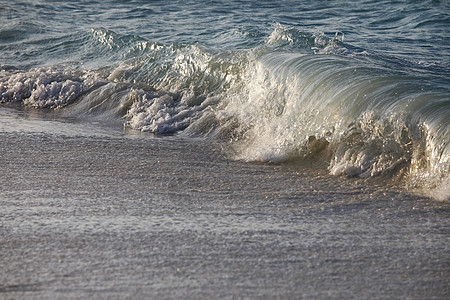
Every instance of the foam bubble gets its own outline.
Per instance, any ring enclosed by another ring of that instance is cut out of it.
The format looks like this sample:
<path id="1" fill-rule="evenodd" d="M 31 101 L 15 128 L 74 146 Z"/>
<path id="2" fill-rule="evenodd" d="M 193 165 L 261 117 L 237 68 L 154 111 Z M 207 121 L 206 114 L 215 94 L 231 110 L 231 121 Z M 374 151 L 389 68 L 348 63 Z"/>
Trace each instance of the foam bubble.
<path id="1" fill-rule="evenodd" d="M 134 101 L 124 117 L 127 119 L 126 125 L 134 129 L 156 133 L 163 134 L 179 132 L 189 126 L 193 121 L 197 119 L 211 102 L 209 101 L 204 101 L 197 105 L 193 104 L 190 100 L 191 95 L 180 95 L 159 91 L 147 91 L 140 89 L 133 89 L 129 96 Z"/>
<path id="2" fill-rule="evenodd" d="M 40 69 L 32 69 L 28 71 L 10 71 L 4 70 L 0 71 L 0 98 L 1 102 L 23 102 L 24 105 L 40 108 L 59 108 L 65 106 L 73 101 L 83 93 L 87 91 L 95 85 L 95 81 L 81 74 L 68 70 L 61 71 L 54 69 L 38 68 Z"/>

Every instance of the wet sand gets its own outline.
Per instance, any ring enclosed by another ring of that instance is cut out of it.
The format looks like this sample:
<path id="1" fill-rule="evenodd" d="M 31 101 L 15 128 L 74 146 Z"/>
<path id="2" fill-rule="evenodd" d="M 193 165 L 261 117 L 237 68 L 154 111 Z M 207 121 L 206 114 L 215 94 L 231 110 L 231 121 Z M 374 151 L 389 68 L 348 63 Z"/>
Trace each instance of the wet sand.
<path id="1" fill-rule="evenodd" d="M 326 171 L 292 165 L 256 164 L 228 160 L 218 145 L 201 140 L 172 137 L 158 138 L 90 124 L 64 122 L 26 116 L 22 113 L 3 110 L 0 124 L 0 299 L 145 299 L 279 298 L 288 299 L 446 299 L 450 296 L 449 231 L 450 205 L 441 202 L 371 185 L 364 182 L 329 176 Z M 10 125 L 21 123 L 20 128 Z"/>

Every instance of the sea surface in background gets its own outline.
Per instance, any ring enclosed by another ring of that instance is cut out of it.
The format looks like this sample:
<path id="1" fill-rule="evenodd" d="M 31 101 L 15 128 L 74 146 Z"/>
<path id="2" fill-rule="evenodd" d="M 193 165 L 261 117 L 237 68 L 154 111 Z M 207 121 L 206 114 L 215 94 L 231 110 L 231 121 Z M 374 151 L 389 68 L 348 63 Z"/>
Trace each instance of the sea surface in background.
<path id="1" fill-rule="evenodd" d="M 227 296 L 367 298 L 412 296 L 444 298 L 448 295 L 449 256 L 450 136 L 450 7 L 449 1 L 202 1 L 0 1 L 0 197 L 2 205 L 3 256 L 0 263 L 7 266 L 0 292 L 12 297 L 17 293 L 44 298 L 50 296 L 124 296 L 196 297 Z M 57 260 L 70 271 L 63 274 Z M 147 281 L 157 282 L 147 288 L 141 288 Z M 36 261 L 29 265 L 20 255 Z M 85 270 L 92 273 L 91 281 L 87 280 Z"/>

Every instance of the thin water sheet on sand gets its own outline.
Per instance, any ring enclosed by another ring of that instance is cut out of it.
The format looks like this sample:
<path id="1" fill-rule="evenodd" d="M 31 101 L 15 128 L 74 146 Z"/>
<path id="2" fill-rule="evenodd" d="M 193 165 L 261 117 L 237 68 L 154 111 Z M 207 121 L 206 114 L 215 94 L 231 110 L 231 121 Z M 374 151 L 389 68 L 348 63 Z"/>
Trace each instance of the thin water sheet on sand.
<path id="1" fill-rule="evenodd" d="M 90 125 L 35 118 L 14 124 L 25 124 L 22 129 L 3 126 L 0 135 L 0 296 L 5 299 L 92 298 L 162 298 L 166 299 L 265 298 L 351 299 L 372 298 L 446 299 L 449 295 L 449 204 L 384 188 L 330 176 L 324 171 L 283 164 L 252 164 L 228 160 L 218 145 L 205 141 L 177 137 L 153 138 L 147 135 L 125 134 L 119 130 L 98 128 Z M 21 120 L 21 115 L 3 111 L 3 124 L 11 117 Z"/>

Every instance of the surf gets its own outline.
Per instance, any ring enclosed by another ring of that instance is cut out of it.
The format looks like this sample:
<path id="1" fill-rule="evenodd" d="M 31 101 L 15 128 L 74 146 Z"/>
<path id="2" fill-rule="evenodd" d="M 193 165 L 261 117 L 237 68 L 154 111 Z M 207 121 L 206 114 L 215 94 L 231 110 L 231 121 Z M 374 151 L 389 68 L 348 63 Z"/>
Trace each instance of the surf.
<path id="1" fill-rule="evenodd" d="M 285 163 L 292 161 L 325 161 L 325 166 L 332 175 L 362 178 L 388 177 L 399 178 L 406 188 L 443 200 L 449 200 L 450 114 L 450 92 L 429 74 L 439 74 L 440 65 L 425 65 L 378 54 L 345 43 L 342 32 L 329 37 L 321 32 L 304 32 L 292 27 L 276 25 L 263 44 L 245 49 L 216 49 L 200 44 L 159 43 L 148 41 L 137 36 L 123 35 L 101 28 L 85 33 L 70 34 L 66 39 L 83 40 L 85 45 L 100 50 L 102 61 L 112 63 L 100 66 L 87 62 L 84 67 L 73 63 L 34 68 L 18 68 L 3 66 L 0 70 L 0 102 L 5 103 L 19 103 L 28 107 L 55 110 L 66 116 L 120 122 L 131 129 L 160 134 L 178 134 L 190 137 L 201 137 L 225 143 L 232 158 L 240 160 Z"/>

